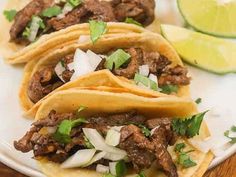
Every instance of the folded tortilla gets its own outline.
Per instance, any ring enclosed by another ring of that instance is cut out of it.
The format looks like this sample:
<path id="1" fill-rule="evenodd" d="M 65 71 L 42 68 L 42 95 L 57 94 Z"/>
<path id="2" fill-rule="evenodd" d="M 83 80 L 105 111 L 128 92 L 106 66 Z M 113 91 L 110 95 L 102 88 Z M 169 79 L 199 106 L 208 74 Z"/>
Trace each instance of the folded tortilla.
<path id="1" fill-rule="evenodd" d="M 186 100 L 179 102 L 179 98 L 143 98 L 131 94 L 123 93 L 116 93 L 93 91 L 77 89 L 72 89 L 70 90 L 62 91 L 55 94 L 43 102 L 36 116 L 36 120 L 41 119 L 47 116 L 52 109 L 59 113 L 73 112 L 78 109 L 78 107 L 82 105 L 88 107 L 83 113 L 84 117 L 94 114 L 103 112 L 104 113 L 116 113 L 128 111 L 133 109 L 140 113 L 148 118 L 168 116 L 180 117 L 192 115 L 196 113 L 196 108 L 195 104 Z M 187 140 L 181 139 L 177 141 L 177 143 L 184 142 L 190 148 L 195 150 L 191 154 L 191 158 L 198 164 L 193 167 L 185 169 L 176 164 L 179 177 L 201 177 L 207 169 L 213 157 L 213 156 L 210 152 L 204 153 L 193 147 Z M 54 176 L 63 177 L 102 177 L 103 175 L 94 171 L 79 168 L 69 169 L 64 169 L 60 168 L 60 165 L 43 159 L 40 159 L 39 164 L 43 173 L 50 177 L 56 177 Z M 154 164 L 150 169 L 144 171 L 146 176 L 147 177 L 154 177 L 165 176 L 162 172 L 157 170 L 157 168 Z M 200 133 L 197 137 L 199 140 L 203 140 L 209 136 L 208 128 L 204 122 L 200 128 Z M 175 162 L 176 158 L 173 146 L 170 146 L 168 150 Z M 127 177 L 134 177 L 138 175 L 131 172 Z"/>
<path id="2" fill-rule="evenodd" d="M 81 35 L 89 34 L 88 24 L 80 24 L 71 26 L 66 28 L 59 31 L 53 32 L 49 34 L 45 34 L 42 36 L 35 42 L 27 46 L 20 44 L 12 43 L 14 42 L 9 42 L 10 38 L 9 32 L 11 27 L 12 23 L 8 22 L 2 13 L 0 16 L 0 19 L 2 27 L 0 30 L 0 52 L 5 59 L 8 59 L 5 61 L 11 64 L 25 63 L 33 59 L 39 59 L 49 54 L 54 50 L 65 46 L 73 43 L 77 43 L 78 40 Z M 145 29 L 136 25 L 124 23 L 119 23 L 109 22 L 107 26 L 107 34 L 122 33 L 134 32 L 139 33 L 145 31 Z M 20 10 L 31 1 L 29 0 L 8 0 L 7 6 L 3 9 L 11 9 Z M 159 22 L 153 21 L 156 22 L 150 25 L 148 29 L 155 30 L 159 29 Z"/>
<path id="3" fill-rule="evenodd" d="M 89 39 L 87 42 L 68 45 L 61 49 L 56 50 L 44 57 L 39 61 L 37 59 L 33 60 L 26 65 L 23 78 L 19 95 L 21 104 L 23 108 L 26 112 L 25 117 L 34 117 L 35 113 L 42 102 L 45 98 L 49 97 L 58 91 L 78 87 L 92 87 L 105 86 L 115 88 L 120 88 L 122 92 L 129 92 L 138 95 L 146 97 L 190 97 L 189 90 L 189 86 L 180 86 L 177 93 L 173 95 L 169 95 L 156 91 L 148 89 L 144 89 L 136 85 L 133 80 L 129 80 L 123 77 L 118 77 L 114 75 L 108 70 L 102 70 L 91 73 L 84 75 L 73 81 L 68 82 L 63 85 L 50 93 L 35 104 L 30 99 L 27 92 L 28 90 L 30 80 L 35 73 L 41 69 L 50 66 L 56 65 L 60 60 L 64 56 L 75 52 L 77 48 L 81 49 L 85 51 L 89 49 L 94 52 L 100 54 L 108 51 L 113 48 L 132 47 L 139 47 L 151 51 L 157 52 L 162 55 L 168 58 L 172 62 L 170 66 L 174 66 L 178 65 L 183 66 L 183 64 L 177 53 L 175 51 L 163 37 L 157 34 L 149 32 L 145 33 L 139 33 L 141 34 L 134 33 L 110 35 L 105 35 L 99 40 L 94 44 L 92 44 Z"/>

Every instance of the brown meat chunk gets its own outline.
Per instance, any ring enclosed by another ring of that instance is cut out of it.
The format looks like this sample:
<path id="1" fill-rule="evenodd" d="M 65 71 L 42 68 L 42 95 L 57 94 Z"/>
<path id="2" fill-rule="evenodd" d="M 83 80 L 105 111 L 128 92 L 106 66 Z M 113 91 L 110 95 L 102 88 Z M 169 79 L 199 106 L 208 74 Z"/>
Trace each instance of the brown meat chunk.
<path id="1" fill-rule="evenodd" d="M 56 75 L 53 67 L 50 67 L 42 69 L 34 74 L 31 79 L 29 83 L 28 90 L 28 95 L 31 100 L 35 103 L 37 102 L 51 92 L 62 85 L 63 85 L 63 83 Z"/>
<path id="2" fill-rule="evenodd" d="M 37 15 L 39 14 L 45 9 L 51 6 L 54 2 L 53 0 L 33 0 L 28 4 L 21 10 L 16 14 L 14 23 L 11 28 L 10 31 L 10 36 L 12 41 L 16 41 L 19 36 L 24 30 L 25 28 L 31 20 L 33 15 Z"/>
<path id="3" fill-rule="evenodd" d="M 126 18 L 127 17 L 133 18 L 135 20 L 139 22 L 145 26 L 151 24 L 154 19 L 155 0 L 115 0 L 114 2 L 113 0 L 114 11 L 116 18 L 118 21 L 123 22 Z"/>
<path id="4" fill-rule="evenodd" d="M 187 72 L 187 68 L 185 68 L 179 65 L 178 65 L 173 68 L 170 68 L 165 71 L 159 78 L 158 82 L 160 86 L 167 85 L 171 85 L 169 84 L 176 85 L 189 85 L 190 83 L 190 79 L 187 75 L 188 71 Z"/>

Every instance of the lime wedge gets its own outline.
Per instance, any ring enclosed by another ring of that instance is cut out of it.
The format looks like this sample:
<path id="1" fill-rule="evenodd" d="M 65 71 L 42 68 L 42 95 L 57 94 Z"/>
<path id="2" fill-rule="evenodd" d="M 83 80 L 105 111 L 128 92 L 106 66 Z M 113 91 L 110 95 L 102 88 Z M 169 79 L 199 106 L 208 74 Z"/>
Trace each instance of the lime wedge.
<path id="1" fill-rule="evenodd" d="M 178 6 L 183 16 L 189 25 L 196 29 L 197 30 L 206 33 L 218 36 L 227 37 L 236 37 L 236 0 L 178 0 Z"/>
<path id="2" fill-rule="evenodd" d="M 198 67 L 215 73 L 222 74 L 233 72 L 236 72 L 236 43 L 223 39 L 221 39 L 200 33 L 191 31 L 184 28 L 179 27 L 170 25 L 161 25 L 162 35 L 171 43 L 178 53 L 186 62 Z"/>

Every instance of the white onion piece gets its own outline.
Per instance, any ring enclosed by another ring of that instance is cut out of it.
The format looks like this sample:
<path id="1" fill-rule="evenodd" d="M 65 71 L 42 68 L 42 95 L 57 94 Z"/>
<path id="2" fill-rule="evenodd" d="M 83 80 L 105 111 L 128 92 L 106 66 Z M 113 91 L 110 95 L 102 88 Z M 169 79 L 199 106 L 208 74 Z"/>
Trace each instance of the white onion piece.
<path id="1" fill-rule="evenodd" d="M 94 156 L 91 161 L 87 164 L 82 167 L 86 167 L 98 161 L 99 160 L 101 160 L 106 154 L 106 152 L 100 152 L 95 155 Z"/>
<path id="2" fill-rule="evenodd" d="M 79 40 L 76 42 L 81 43 L 90 42 L 90 36 L 88 35 L 80 35 Z"/>
<path id="3" fill-rule="evenodd" d="M 95 71 L 98 65 L 101 63 L 102 59 L 101 57 L 90 50 L 88 50 L 87 53 L 88 59 L 89 57 L 89 62 L 91 66 L 93 69 L 93 71 Z"/>
<path id="4" fill-rule="evenodd" d="M 114 130 L 116 130 L 114 131 L 120 132 L 121 130 L 124 126 L 114 126 L 110 128 Z"/>
<path id="5" fill-rule="evenodd" d="M 157 126 L 150 131 L 151 137 L 154 133 L 154 132 L 161 126 Z"/>
<path id="6" fill-rule="evenodd" d="M 120 141 L 120 137 L 121 135 L 118 131 L 111 129 L 109 130 L 108 131 L 105 139 L 105 143 L 112 146 L 116 146 L 118 145 Z"/>
<path id="7" fill-rule="evenodd" d="M 83 149 L 85 150 L 80 150 L 75 153 L 75 154 L 70 157 L 64 162 L 61 164 L 61 168 L 68 168 L 81 167 L 89 163 L 93 157 L 96 152 L 96 150 L 94 149 Z"/>
<path id="8" fill-rule="evenodd" d="M 115 176 L 117 175 L 116 172 L 116 168 L 117 162 L 111 162 L 109 163 L 110 173 Z"/>
<path id="9" fill-rule="evenodd" d="M 105 165 L 98 164 L 96 167 L 96 171 L 99 173 L 104 173 L 102 174 L 109 173 L 109 171 L 110 171 L 108 166 L 103 166 Z"/>
<path id="10" fill-rule="evenodd" d="M 127 156 L 123 154 L 108 153 L 106 153 L 106 155 L 102 158 L 113 161 L 125 160 Z"/>
<path id="11" fill-rule="evenodd" d="M 83 131 L 85 135 L 93 146 L 94 146 L 96 150 L 99 150 L 107 152 L 112 153 L 118 154 L 126 156 L 128 154 L 125 151 L 120 149 L 106 144 L 104 139 L 99 133 L 97 130 L 89 128 L 83 128 Z"/>
<path id="12" fill-rule="evenodd" d="M 147 65 L 141 65 L 143 66 L 139 66 L 139 74 L 140 74 L 144 76 L 148 76 L 149 74 L 149 66 Z"/>
<path id="13" fill-rule="evenodd" d="M 73 70 L 75 71 L 71 78 L 71 81 L 75 80 L 79 77 L 83 75 L 87 74 L 93 71 L 93 69 L 90 64 L 89 61 L 89 59 L 86 53 L 83 51 L 79 49 L 77 49 L 75 53 L 74 59 L 73 63 L 69 64 L 68 66 L 70 70 L 71 70 L 75 69 Z"/>
<path id="14" fill-rule="evenodd" d="M 73 6 L 69 3 L 66 3 L 62 10 L 62 13 L 57 16 L 58 19 L 61 19 L 65 17 L 67 13 L 68 13 L 73 10 Z"/>
<path id="15" fill-rule="evenodd" d="M 40 27 L 39 23 L 41 19 L 38 17 L 33 17 L 32 20 L 32 22 L 30 26 L 30 36 L 29 34 L 28 40 L 32 42 L 36 39 L 37 35 L 38 32 Z"/>
<path id="16" fill-rule="evenodd" d="M 48 133 L 51 134 L 55 133 L 57 129 L 57 127 L 55 126 L 53 127 L 46 127 Z"/>
<path id="17" fill-rule="evenodd" d="M 64 68 L 61 63 L 60 61 L 56 66 L 54 70 L 55 70 L 55 72 L 62 82 L 63 81 L 65 84 L 64 78 L 63 80 L 62 74 L 65 70 L 65 66 Z"/>
<path id="18" fill-rule="evenodd" d="M 150 74 L 149 77 L 149 79 L 153 81 L 158 84 L 158 80 L 156 75 L 152 74 Z"/>

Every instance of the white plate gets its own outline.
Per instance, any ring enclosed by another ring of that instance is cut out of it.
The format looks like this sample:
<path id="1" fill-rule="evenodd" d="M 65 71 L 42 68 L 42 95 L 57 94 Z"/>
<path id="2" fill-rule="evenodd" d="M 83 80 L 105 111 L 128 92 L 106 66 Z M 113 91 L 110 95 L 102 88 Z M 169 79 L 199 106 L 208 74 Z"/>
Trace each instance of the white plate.
<path id="1" fill-rule="evenodd" d="M 0 81 L 1 85 L 0 100 L 0 113 L 1 117 L 0 132 L 0 161 L 12 168 L 21 172 L 29 176 L 36 176 L 40 177 L 44 176 L 40 172 L 34 160 L 31 158 L 33 154 L 23 154 L 15 150 L 13 146 L 13 141 L 18 139 L 30 128 L 31 121 L 23 118 L 21 109 L 18 100 L 18 92 L 22 74 L 22 66 L 15 67 L 4 64 L 2 58 L 0 58 Z M 207 116 L 207 121 L 213 137 L 213 143 L 215 144 L 225 142 L 225 138 L 223 135 L 224 131 L 230 128 L 233 124 L 236 125 L 236 111 L 235 107 L 236 99 L 236 74 L 231 74 L 224 76 L 220 76 L 208 73 L 192 67 L 188 67 L 192 76 L 192 85 L 191 83 L 192 94 L 194 98 L 202 97 L 203 101 L 200 105 L 200 110 L 211 109 Z M 223 153 L 212 162 L 211 167 L 224 160 L 236 151 L 236 145 L 229 147 L 223 151 Z M 170 6 L 165 5 L 166 0 L 159 0 L 159 8 L 161 8 L 160 12 L 165 14 Z M 180 17 L 174 15 L 175 18 L 169 18 L 170 21 L 180 23 Z M 6 0 L 2 0 L 0 3 L 0 10 L 4 7 L 3 5 Z M 176 21 L 175 17 L 179 20 Z M 175 6 L 173 6 L 174 10 Z"/>

